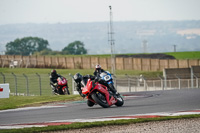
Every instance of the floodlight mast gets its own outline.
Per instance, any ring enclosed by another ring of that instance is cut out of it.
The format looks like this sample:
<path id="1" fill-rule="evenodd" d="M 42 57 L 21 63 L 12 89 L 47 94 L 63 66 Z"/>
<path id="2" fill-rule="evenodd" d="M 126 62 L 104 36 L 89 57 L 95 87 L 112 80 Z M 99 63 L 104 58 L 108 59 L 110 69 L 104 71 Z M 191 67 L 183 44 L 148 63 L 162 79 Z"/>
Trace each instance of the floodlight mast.
<path id="1" fill-rule="evenodd" d="M 113 7 L 109 6 L 110 10 L 110 18 L 109 29 L 108 35 L 109 34 L 108 38 L 109 36 L 108 40 L 111 46 L 111 70 L 112 74 L 116 75 L 115 74 L 115 55 L 114 52 L 115 54 L 114 46 L 115 42 L 114 44 L 113 33 L 114 35 L 113 28 L 113 22 L 112 18 L 113 20 L 112 15 L 112 8 Z"/>

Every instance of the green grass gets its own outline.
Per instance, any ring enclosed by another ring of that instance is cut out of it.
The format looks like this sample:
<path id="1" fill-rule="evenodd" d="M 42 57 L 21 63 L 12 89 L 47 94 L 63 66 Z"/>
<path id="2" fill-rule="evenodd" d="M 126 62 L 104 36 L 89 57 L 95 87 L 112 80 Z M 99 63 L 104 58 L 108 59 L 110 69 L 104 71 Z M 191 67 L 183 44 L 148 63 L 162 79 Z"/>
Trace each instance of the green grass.
<path id="1" fill-rule="evenodd" d="M 35 73 L 42 74 L 48 74 L 50 73 L 52 69 L 46 68 L 17 68 L 13 69 L 7 68 L 0 68 L 0 74 L 1 72 L 3 73 L 7 73 L 12 74 L 10 73 L 19 74 L 37 74 Z M 93 75 L 94 69 L 56 69 L 58 73 L 64 76 L 69 75 L 70 72 L 73 75 L 77 73 L 78 72 L 82 74 L 83 75 L 89 74 Z M 160 72 L 150 72 L 134 70 L 116 70 L 116 75 L 126 75 L 124 74 L 133 75 L 139 75 L 141 74 L 149 76 L 151 75 L 154 76 L 159 74 L 163 74 Z M 107 70 L 110 71 L 112 70 Z"/>
<path id="2" fill-rule="evenodd" d="M 170 116 L 166 117 L 152 118 L 142 118 L 138 119 L 118 120 L 109 121 L 99 122 L 92 122 L 78 123 L 80 122 L 69 124 L 71 125 L 61 125 L 57 126 L 39 127 L 28 128 L 20 129 L 11 129 L 1 130 L 1 133 L 28 133 L 41 132 L 58 131 L 66 131 L 72 129 L 90 128 L 95 127 L 111 126 L 114 125 L 123 125 L 139 123 L 149 122 L 156 121 L 163 121 L 170 120 L 183 119 L 200 118 L 200 115 L 185 115 L 181 116 Z"/>
<path id="3" fill-rule="evenodd" d="M 25 73 L 23 74 L 37 74 L 35 73 L 42 74 L 48 74 L 50 73 L 52 69 L 48 68 L 15 68 L 13 69 L 9 68 L 0 68 L 0 72 L 5 73 L 10 73 L 21 74 Z M 94 69 L 56 69 L 59 74 L 68 75 L 69 73 L 74 74 L 78 72 L 82 73 L 83 74 L 92 74 L 92 73 Z"/>
<path id="4" fill-rule="evenodd" d="M 178 52 L 164 53 L 166 54 L 174 56 L 176 59 L 200 59 L 200 51 L 194 51 L 190 52 Z"/>
<path id="5" fill-rule="evenodd" d="M 65 101 L 63 102 L 72 101 L 81 100 L 81 97 L 78 95 L 58 95 L 60 96 L 56 95 L 52 95 L 54 96 L 10 96 L 10 98 L 6 98 L 0 99 L 0 110 L 11 109 L 20 108 L 18 107 L 33 106 L 38 106 L 44 104 L 50 103 L 52 102 Z"/>

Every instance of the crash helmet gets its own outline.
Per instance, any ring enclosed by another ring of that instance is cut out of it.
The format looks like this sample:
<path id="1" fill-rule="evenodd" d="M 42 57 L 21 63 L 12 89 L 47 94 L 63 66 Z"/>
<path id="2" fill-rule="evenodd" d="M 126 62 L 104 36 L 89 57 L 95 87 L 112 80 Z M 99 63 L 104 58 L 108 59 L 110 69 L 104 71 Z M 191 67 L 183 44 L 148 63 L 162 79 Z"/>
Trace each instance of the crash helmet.
<path id="1" fill-rule="evenodd" d="M 53 76 L 57 75 L 57 73 L 55 69 L 54 68 L 51 72 L 51 76 Z"/>
<path id="2" fill-rule="evenodd" d="M 100 70 L 101 69 L 101 65 L 97 64 L 95 67 L 95 70 Z"/>
<path id="3" fill-rule="evenodd" d="M 81 82 L 82 78 L 82 75 L 80 73 L 76 73 L 74 76 L 75 83 L 76 82 Z"/>

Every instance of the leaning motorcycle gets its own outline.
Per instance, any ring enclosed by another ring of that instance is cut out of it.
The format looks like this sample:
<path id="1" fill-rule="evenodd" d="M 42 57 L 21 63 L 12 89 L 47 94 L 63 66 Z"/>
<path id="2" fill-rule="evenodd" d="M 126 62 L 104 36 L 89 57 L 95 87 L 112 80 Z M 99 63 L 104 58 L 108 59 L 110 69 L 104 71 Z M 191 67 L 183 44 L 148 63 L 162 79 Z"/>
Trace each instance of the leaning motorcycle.
<path id="1" fill-rule="evenodd" d="M 123 98 L 119 95 L 114 97 L 113 93 L 110 91 L 109 91 L 107 87 L 99 83 L 98 81 L 89 79 L 91 78 L 86 79 L 80 78 L 75 74 L 73 78 L 74 80 L 77 84 L 81 84 L 82 94 L 84 94 L 88 100 L 87 101 L 87 105 L 90 107 L 95 106 L 93 105 L 98 104 L 104 108 L 107 108 L 113 105 L 120 106 L 121 106 L 125 103 L 124 102 Z"/>
<path id="2" fill-rule="evenodd" d="M 66 94 L 70 95 L 70 93 L 68 87 L 68 82 L 66 78 L 62 77 L 58 77 L 57 80 L 58 81 L 56 89 L 57 90 L 57 94 L 62 95 L 66 95 Z"/>

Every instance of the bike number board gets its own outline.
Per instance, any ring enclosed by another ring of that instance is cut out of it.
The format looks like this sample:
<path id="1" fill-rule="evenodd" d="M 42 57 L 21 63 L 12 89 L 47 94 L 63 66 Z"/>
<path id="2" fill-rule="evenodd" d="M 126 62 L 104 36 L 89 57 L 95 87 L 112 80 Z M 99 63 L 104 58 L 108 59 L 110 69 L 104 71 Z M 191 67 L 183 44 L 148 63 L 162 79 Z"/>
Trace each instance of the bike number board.
<path id="1" fill-rule="evenodd" d="M 108 75 L 107 75 L 103 77 L 105 78 L 103 79 L 106 81 L 108 81 L 112 78 Z"/>

